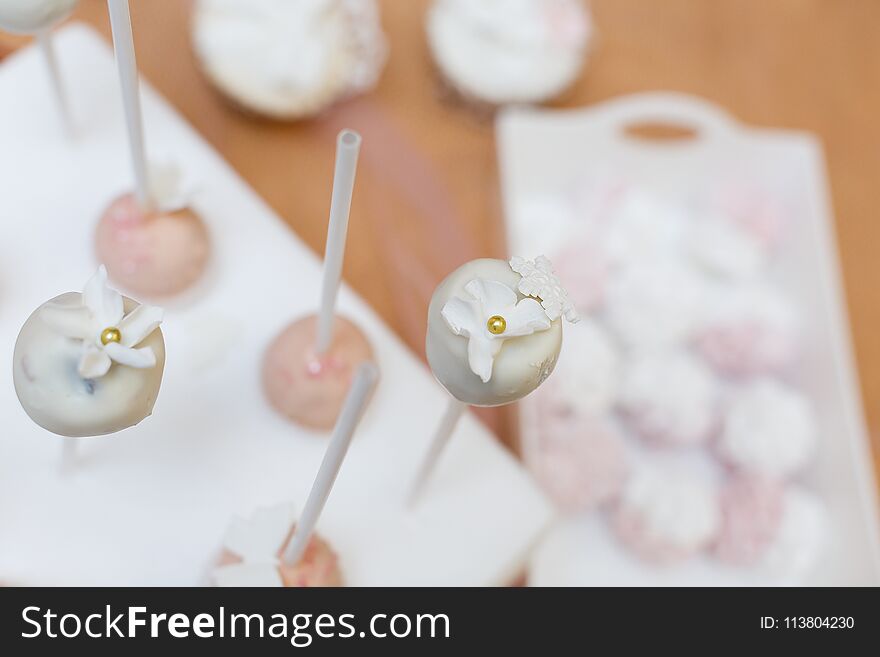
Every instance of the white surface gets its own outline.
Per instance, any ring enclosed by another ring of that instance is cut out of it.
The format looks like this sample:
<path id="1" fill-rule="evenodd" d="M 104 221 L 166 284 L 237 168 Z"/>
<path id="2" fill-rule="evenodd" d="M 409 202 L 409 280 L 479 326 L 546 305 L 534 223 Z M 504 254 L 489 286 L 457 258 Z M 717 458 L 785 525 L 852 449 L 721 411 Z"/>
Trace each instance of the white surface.
<path id="1" fill-rule="evenodd" d="M 518 208 L 529 199 L 552 197 L 588 176 L 596 180 L 617 175 L 664 199 L 685 199 L 702 185 L 743 176 L 801 196 L 787 243 L 770 273 L 770 280 L 791 297 L 802 313 L 805 330 L 802 361 L 798 369 L 798 383 L 814 404 L 819 421 L 819 454 L 804 480 L 826 504 L 832 521 L 830 544 L 814 571 L 798 581 L 803 584 L 880 585 L 880 530 L 878 526 L 877 489 L 859 395 L 840 280 L 821 147 L 812 136 L 801 133 L 753 129 L 738 125 L 719 109 L 698 99 L 674 94 L 655 93 L 632 96 L 584 110 L 561 111 L 511 110 L 500 117 L 498 132 L 503 189 L 511 251 L 530 258 L 534 226 L 516 220 L 527 215 Z M 534 584 L 580 584 L 647 583 L 656 576 L 675 584 L 729 584 L 728 572 L 708 564 L 696 565 L 685 574 L 657 575 L 632 566 L 608 541 L 575 524 L 575 529 L 555 531 L 552 545 L 539 551 L 532 563 Z M 623 130 L 630 122 L 661 122 L 692 127 L 698 132 L 695 140 L 659 144 L 627 138 Z M 520 409 L 526 433 L 532 413 L 526 399 Z M 560 240 L 572 226 L 555 226 Z M 544 576 L 551 571 L 563 579 Z"/>
<path id="2" fill-rule="evenodd" d="M 290 502 L 301 509 L 327 444 L 327 437 L 301 431 L 275 415 L 263 398 L 258 370 L 267 343 L 293 318 L 316 309 L 321 274 L 317 260 L 192 129 L 144 83 L 142 89 L 146 135 L 153 153 L 170 153 L 202 191 L 193 201 L 212 233 L 215 261 L 206 281 L 193 295 L 166 305 L 165 333 L 168 355 L 164 384 L 153 415 L 139 426 L 111 437 L 85 440 L 80 446 L 77 471 L 60 477 L 61 440 L 31 423 L 16 401 L 10 374 L 0 380 L 0 578 L 25 584 L 190 585 L 203 582 L 234 512 L 246 516 L 258 507 Z M 515 575 L 550 517 L 549 507 L 522 470 L 469 415 L 462 421 L 415 513 L 405 511 L 405 492 L 446 403 L 447 394 L 360 299 L 343 286 L 339 309 L 356 319 L 374 344 L 382 378 L 317 528 L 339 554 L 345 579 L 351 585 L 471 585 L 503 583 Z M 132 186 L 117 79 L 109 46 L 85 28 L 73 26 L 58 34 L 57 46 L 80 136 L 72 143 L 61 135 L 39 51 L 30 48 L 0 65 L 0 181 L 0 340 L 9 363 L 18 329 L 36 306 L 61 292 L 76 289 L 93 273 L 92 229 L 107 201 Z"/>

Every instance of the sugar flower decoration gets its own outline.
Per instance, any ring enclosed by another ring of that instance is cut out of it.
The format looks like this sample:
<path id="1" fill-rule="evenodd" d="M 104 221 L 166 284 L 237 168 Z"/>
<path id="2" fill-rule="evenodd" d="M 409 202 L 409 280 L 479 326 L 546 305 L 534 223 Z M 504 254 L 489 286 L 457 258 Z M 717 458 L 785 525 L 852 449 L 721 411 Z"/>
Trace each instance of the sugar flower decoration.
<path id="1" fill-rule="evenodd" d="M 548 317 L 555 322 L 562 315 L 568 321 L 573 323 L 579 321 L 579 317 L 574 306 L 553 269 L 550 260 L 544 256 L 539 256 L 532 261 L 521 257 L 513 257 L 509 262 L 511 268 L 522 277 L 518 286 L 519 291 L 525 296 L 539 299 Z"/>
<path id="2" fill-rule="evenodd" d="M 123 295 L 108 287 L 106 268 L 102 265 L 86 285 L 82 295 L 82 305 L 73 306 L 51 303 L 44 305 L 40 312 L 42 319 L 54 329 L 68 338 L 82 342 L 82 353 L 78 366 L 78 374 L 85 379 L 97 379 L 107 374 L 113 363 L 140 369 L 156 366 L 156 357 L 151 347 L 135 348 L 161 324 L 164 310 L 155 306 L 141 305 L 125 315 Z"/>
<path id="3" fill-rule="evenodd" d="M 216 568 L 213 572 L 214 584 L 221 587 L 283 587 L 283 582 L 279 569 L 281 564 L 279 554 L 296 518 L 296 511 L 293 505 L 285 504 L 272 507 L 259 509 L 248 519 L 235 517 L 227 532 L 223 543 L 226 550 L 242 560 L 237 563 L 223 565 Z"/>
<path id="4" fill-rule="evenodd" d="M 494 360 L 506 339 L 529 335 L 535 332 L 550 329 L 551 322 L 539 303 L 533 299 L 524 299 L 518 302 L 518 296 L 514 290 L 505 284 L 493 280 L 473 279 L 464 287 L 469 298 L 451 297 L 444 306 L 441 313 L 449 327 L 454 333 L 468 338 L 468 357 L 470 369 L 486 383 L 491 379 Z"/>

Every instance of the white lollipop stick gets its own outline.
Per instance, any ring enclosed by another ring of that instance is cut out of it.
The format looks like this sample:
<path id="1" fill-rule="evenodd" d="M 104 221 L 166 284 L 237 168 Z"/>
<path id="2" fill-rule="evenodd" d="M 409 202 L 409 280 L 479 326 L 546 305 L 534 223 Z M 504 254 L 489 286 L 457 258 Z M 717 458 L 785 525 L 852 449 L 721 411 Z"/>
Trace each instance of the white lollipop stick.
<path id="1" fill-rule="evenodd" d="M 150 209 L 152 203 L 143 135 L 138 75 L 128 0 L 108 0 L 108 4 L 114 47 L 119 75 L 136 187 L 135 191 L 137 200 L 143 209 Z"/>
<path id="2" fill-rule="evenodd" d="M 427 453 L 419 469 L 409 494 L 408 503 L 411 508 L 416 503 L 437 463 L 442 452 L 453 433 L 467 405 L 457 399 L 450 397 L 450 401 L 431 442 Z"/>
<path id="3" fill-rule="evenodd" d="M 327 238 L 325 250 L 321 303 L 318 317 L 316 353 L 325 354 L 332 344 L 332 330 L 337 295 L 341 279 L 351 204 L 360 146 L 362 140 L 359 134 L 351 130 L 344 130 L 339 133 L 337 140 L 336 160 Z"/>
<path id="4" fill-rule="evenodd" d="M 78 441 L 70 438 L 64 438 L 62 441 L 62 446 L 60 470 L 63 473 L 72 472 L 76 466 L 76 458 L 78 450 Z"/>
<path id="5" fill-rule="evenodd" d="M 302 513 L 297 523 L 292 537 L 284 553 L 283 560 L 288 564 L 296 564 L 302 557 L 315 528 L 318 518 L 326 503 L 356 429 L 378 379 L 378 369 L 373 363 L 364 363 L 358 369 L 337 421 L 324 457 Z"/>
<path id="6" fill-rule="evenodd" d="M 46 62 L 55 99 L 64 129 L 68 136 L 73 136 L 73 126 L 66 94 L 61 76 L 57 58 L 55 53 L 53 36 L 51 29 L 45 29 L 36 34 L 36 38 Z"/>

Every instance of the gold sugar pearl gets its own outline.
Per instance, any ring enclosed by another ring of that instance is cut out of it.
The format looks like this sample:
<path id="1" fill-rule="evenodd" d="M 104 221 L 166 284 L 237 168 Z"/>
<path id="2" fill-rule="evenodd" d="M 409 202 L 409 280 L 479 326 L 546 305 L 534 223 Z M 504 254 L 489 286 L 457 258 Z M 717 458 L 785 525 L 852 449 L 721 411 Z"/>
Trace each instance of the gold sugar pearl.
<path id="1" fill-rule="evenodd" d="M 103 330 L 100 337 L 102 344 L 106 346 L 107 345 L 112 342 L 117 343 L 121 342 L 121 333 L 119 329 L 115 327 L 108 327 Z"/>
<path id="2" fill-rule="evenodd" d="M 488 319 L 487 328 L 489 332 L 495 335 L 501 335 L 506 329 L 506 320 L 502 316 L 494 315 Z"/>

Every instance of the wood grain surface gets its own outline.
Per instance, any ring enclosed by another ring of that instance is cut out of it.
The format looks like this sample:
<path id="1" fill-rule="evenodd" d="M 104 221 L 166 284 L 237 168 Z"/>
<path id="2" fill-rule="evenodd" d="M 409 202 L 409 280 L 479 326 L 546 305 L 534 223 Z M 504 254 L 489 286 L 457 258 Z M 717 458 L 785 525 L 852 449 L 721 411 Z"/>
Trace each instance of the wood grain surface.
<path id="1" fill-rule="evenodd" d="M 322 252 L 326 228 L 335 132 L 345 124 L 361 131 L 365 137 L 344 276 L 419 355 L 423 353 L 424 319 L 432 288 L 455 266 L 477 255 L 505 255 L 492 124 L 455 104 L 436 81 L 425 45 L 423 22 L 428 0 L 383 0 L 383 22 L 391 42 L 391 57 L 377 90 L 368 96 L 339 106 L 317 120 L 296 124 L 281 124 L 251 119 L 233 110 L 212 91 L 198 71 L 189 47 L 189 0 L 131 0 L 140 68 L 148 79 L 200 131 L 313 249 Z M 559 106 L 578 106 L 641 90 L 675 90 L 699 95 L 723 106 L 745 123 L 805 130 L 818 134 L 825 146 L 854 339 L 867 417 L 875 443 L 880 431 L 880 225 L 876 217 L 880 191 L 880 1 L 863 0 L 593 0 L 592 5 L 598 32 L 595 50 L 581 80 Z M 83 0 L 75 16 L 109 35 L 105 0 Z M 510 414 L 494 411 L 482 416 L 509 443 L 515 435 Z M 0 56 L 27 40 L 0 34 Z"/>

